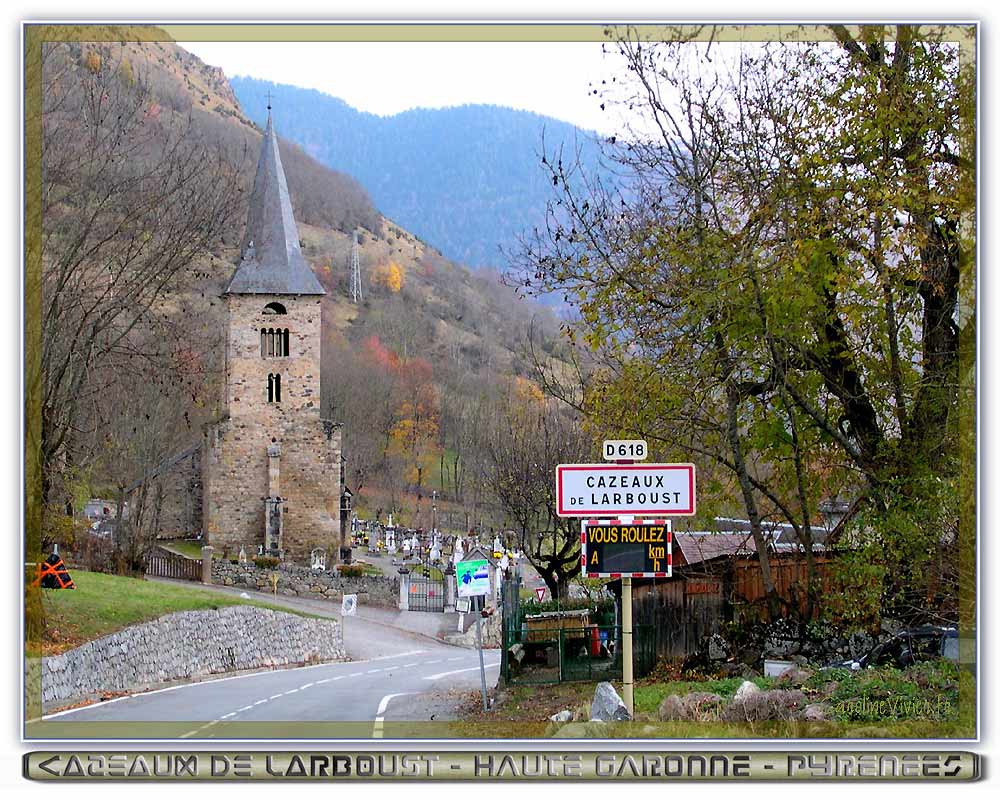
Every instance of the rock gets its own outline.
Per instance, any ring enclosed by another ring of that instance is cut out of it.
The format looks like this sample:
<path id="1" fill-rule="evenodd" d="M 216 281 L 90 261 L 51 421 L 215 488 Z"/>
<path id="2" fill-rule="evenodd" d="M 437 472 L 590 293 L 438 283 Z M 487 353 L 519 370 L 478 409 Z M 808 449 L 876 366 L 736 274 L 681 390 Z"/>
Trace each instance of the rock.
<path id="1" fill-rule="evenodd" d="M 729 657 L 729 653 L 727 644 L 723 638 L 716 634 L 709 638 L 707 650 L 709 660 L 714 661 L 723 661 Z"/>
<path id="2" fill-rule="evenodd" d="M 802 719 L 809 721 L 828 721 L 832 719 L 832 709 L 825 703 L 813 703 L 806 705 L 802 712 Z"/>
<path id="3" fill-rule="evenodd" d="M 798 690 L 776 689 L 764 692 L 758 689 L 754 692 L 748 692 L 741 698 L 734 696 L 733 701 L 722 711 L 721 718 L 725 721 L 751 722 L 767 720 L 789 720 L 796 717 L 796 713 L 806 700 L 804 693 Z"/>
<path id="4" fill-rule="evenodd" d="M 250 598 L 249 594 L 245 592 L 240 592 L 240 597 L 244 599 L 250 599 Z"/>
<path id="5" fill-rule="evenodd" d="M 600 721 L 627 720 L 631 717 L 624 703 L 610 682 L 602 682 L 597 685 L 591 707 L 591 719 Z"/>
<path id="6" fill-rule="evenodd" d="M 674 721 L 687 719 L 687 710 L 686 705 L 679 695 L 669 695 L 663 699 L 658 709 L 657 714 L 658 719 L 662 721 Z"/>
<path id="7" fill-rule="evenodd" d="M 744 680 L 734 695 L 733 702 L 743 702 L 752 695 L 761 693 L 760 687 L 748 680 Z"/>
<path id="8" fill-rule="evenodd" d="M 555 714 L 550 716 L 549 719 L 554 722 L 568 722 L 573 718 L 573 714 L 569 709 L 565 709 Z"/>
<path id="9" fill-rule="evenodd" d="M 708 717 L 715 718 L 718 707 L 722 702 L 722 698 L 718 694 L 703 692 L 692 692 L 682 697 L 677 695 L 671 695 L 663 699 L 657 713 L 657 718 L 663 721 L 690 720 L 702 720 Z"/>
<path id="10" fill-rule="evenodd" d="M 812 671 L 796 666 L 782 673 L 778 680 L 778 685 L 790 685 L 801 686 L 813 676 Z"/>

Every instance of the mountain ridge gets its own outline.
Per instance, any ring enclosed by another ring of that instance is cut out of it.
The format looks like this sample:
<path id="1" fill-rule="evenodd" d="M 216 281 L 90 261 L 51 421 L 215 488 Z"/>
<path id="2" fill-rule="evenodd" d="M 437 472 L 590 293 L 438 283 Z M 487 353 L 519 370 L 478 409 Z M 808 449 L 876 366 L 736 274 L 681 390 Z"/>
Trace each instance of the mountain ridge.
<path id="1" fill-rule="evenodd" d="M 474 267 L 506 267 L 505 252 L 516 251 L 521 235 L 543 225 L 552 181 L 542 162 L 543 152 L 569 148 L 591 172 L 599 172 L 600 146 L 598 134 L 538 113 L 489 104 L 466 104 L 438 109 L 412 108 L 386 117 L 358 110 L 343 100 L 323 92 L 236 75 L 229 82 L 246 115 L 259 124 L 266 118 L 267 94 L 282 127 L 301 148 L 329 168 L 349 173 L 366 189 L 381 212 L 451 258 Z"/>

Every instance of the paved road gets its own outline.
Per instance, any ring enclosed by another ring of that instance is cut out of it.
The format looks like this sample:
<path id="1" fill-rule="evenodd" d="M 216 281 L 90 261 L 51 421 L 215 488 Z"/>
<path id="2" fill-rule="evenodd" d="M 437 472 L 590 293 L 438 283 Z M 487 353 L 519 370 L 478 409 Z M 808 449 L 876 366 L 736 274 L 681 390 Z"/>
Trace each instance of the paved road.
<path id="1" fill-rule="evenodd" d="M 240 674 L 195 683 L 169 687 L 45 716 L 45 721 L 74 722 L 190 722 L 190 728 L 179 735 L 189 738 L 206 738 L 221 734 L 234 723 L 371 721 L 373 736 L 381 735 L 382 722 L 441 720 L 452 719 L 456 697 L 476 690 L 480 685 L 478 652 L 449 645 L 363 617 L 349 617 L 345 626 L 345 646 L 353 661 Z M 499 651 L 485 651 L 488 687 L 496 684 L 499 667 Z M 329 603 L 319 603 L 317 608 L 302 608 L 315 613 L 321 609 L 333 616 Z M 288 606 L 310 605 L 316 601 L 289 602 Z"/>

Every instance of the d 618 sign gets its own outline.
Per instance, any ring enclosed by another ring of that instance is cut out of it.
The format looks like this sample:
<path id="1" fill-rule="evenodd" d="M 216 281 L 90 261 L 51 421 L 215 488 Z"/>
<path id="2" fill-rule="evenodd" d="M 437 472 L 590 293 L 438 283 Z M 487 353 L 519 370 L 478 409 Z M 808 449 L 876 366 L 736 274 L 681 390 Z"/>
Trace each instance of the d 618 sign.
<path id="1" fill-rule="evenodd" d="M 603 456 L 606 461 L 629 460 L 636 460 L 641 461 L 646 459 L 648 454 L 648 447 L 645 440 L 604 440 L 603 445 Z"/>

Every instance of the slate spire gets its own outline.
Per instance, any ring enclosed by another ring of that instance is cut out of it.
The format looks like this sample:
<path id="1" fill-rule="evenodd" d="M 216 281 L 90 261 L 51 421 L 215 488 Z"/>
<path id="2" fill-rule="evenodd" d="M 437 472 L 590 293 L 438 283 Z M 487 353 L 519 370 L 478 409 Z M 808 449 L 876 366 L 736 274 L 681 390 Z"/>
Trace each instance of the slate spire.
<path id="1" fill-rule="evenodd" d="M 246 228 L 241 247 L 241 260 L 226 290 L 226 294 L 279 294 L 324 295 L 324 290 L 301 253 L 297 228 L 271 116 L 269 103 L 268 117 L 249 206 Z"/>

